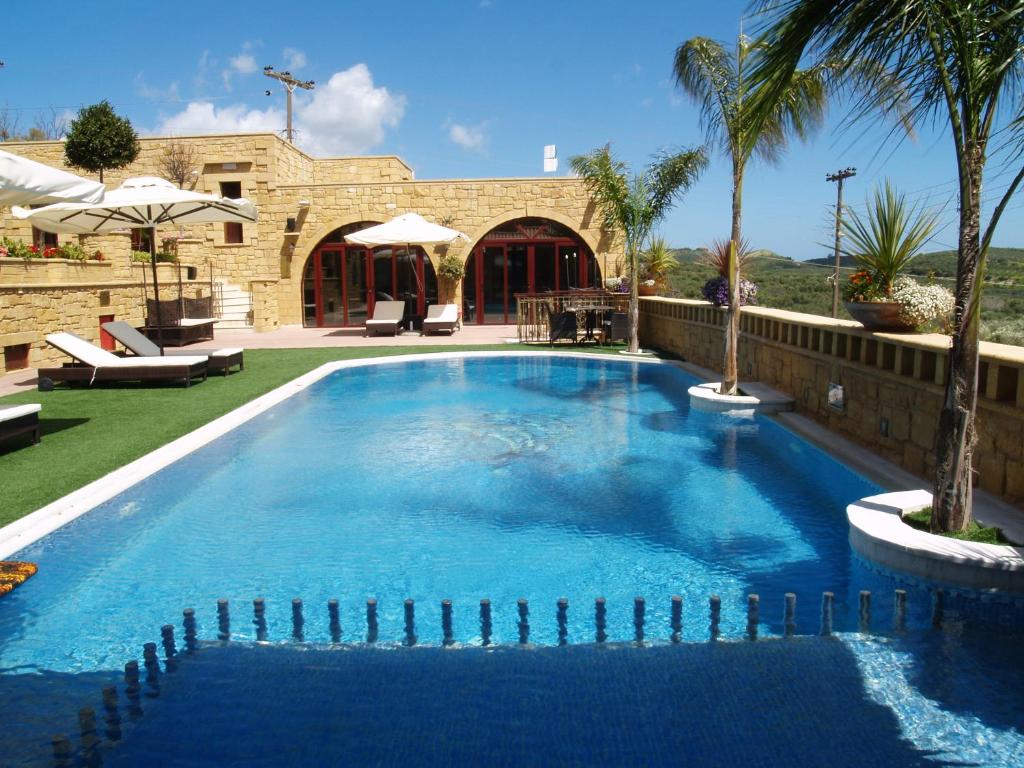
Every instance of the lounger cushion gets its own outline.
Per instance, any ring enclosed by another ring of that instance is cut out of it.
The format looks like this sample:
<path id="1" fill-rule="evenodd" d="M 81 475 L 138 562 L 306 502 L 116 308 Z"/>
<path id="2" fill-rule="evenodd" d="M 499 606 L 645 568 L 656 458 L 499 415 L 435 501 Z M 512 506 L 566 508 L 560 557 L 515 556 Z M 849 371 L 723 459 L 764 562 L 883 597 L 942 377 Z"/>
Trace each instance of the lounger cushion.
<path id="1" fill-rule="evenodd" d="M 111 321 L 102 324 L 102 328 L 128 349 L 137 355 L 146 356 L 160 356 L 160 348 L 151 340 L 128 323 L 123 321 Z"/>
<path id="2" fill-rule="evenodd" d="M 206 362 L 206 356 L 175 356 L 172 361 L 165 357 L 120 357 L 98 347 L 72 333 L 60 332 L 47 335 L 47 342 L 63 351 L 71 357 L 93 368 L 119 368 L 169 366 L 188 366 Z"/>
<path id="3" fill-rule="evenodd" d="M 191 327 L 214 323 L 218 320 L 215 318 L 186 318 L 179 320 L 177 324 L 182 327 Z"/>
<path id="4" fill-rule="evenodd" d="M 26 416 L 31 414 L 41 412 L 41 404 L 22 404 L 20 405 L 8 405 L 0 406 L 0 422 L 8 421 Z"/>
<path id="5" fill-rule="evenodd" d="M 458 306 L 455 304 L 436 304 L 428 307 L 424 323 L 453 323 L 458 321 Z"/>
<path id="6" fill-rule="evenodd" d="M 216 350 L 209 353 L 209 357 L 214 358 L 218 358 L 229 357 L 244 352 L 244 348 L 222 348 L 217 350 Z"/>

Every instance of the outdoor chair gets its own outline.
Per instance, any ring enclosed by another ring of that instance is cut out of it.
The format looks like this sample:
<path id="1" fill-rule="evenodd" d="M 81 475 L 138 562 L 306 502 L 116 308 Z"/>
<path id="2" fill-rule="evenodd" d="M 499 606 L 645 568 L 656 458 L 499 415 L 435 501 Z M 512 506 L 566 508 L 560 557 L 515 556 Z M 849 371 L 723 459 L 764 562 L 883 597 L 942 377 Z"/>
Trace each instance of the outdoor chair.
<path id="1" fill-rule="evenodd" d="M 122 321 L 110 321 L 102 324 L 102 328 L 136 356 L 148 358 L 161 356 L 160 348 L 150 339 L 126 322 Z M 210 352 L 194 353 L 164 350 L 163 356 L 171 358 L 187 356 L 206 356 L 208 360 L 207 368 L 209 372 L 219 372 L 226 376 L 230 372 L 232 367 L 237 366 L 239 371 L 244 370 L 243 348 L 223 348 Z"/>
<path id="2" fill-rule="evenodd" d="M 147 319 L 143 331 L 149 338 L 161 340 L 164 345 L 180 346 L 213 339 L 214 335 L 214 325 L 217 319 L 213 316 L 213 304 L 212 297 L 161 300 L 147 299 Z M 159 308 L 159 326 L 157 322 L 157 308 Z"/>
<path id="3" fill-rule="evenodd" d="M 461 325 L 458 306 L 454 304 L 432 304 L 427 309 L 427 314 L 422 323 L 421 335 L 447 330 L 452 336 Z"/>
<path id="4" fill-rule="evenodd" d="M 59 368 L 39 368 L 38 375 L 40 383 L 47 379 L 53 382 L 85 383 L 91 385 L 96 381 L 109 382 L 144 381 L 150 380 L 181 381 L 188 387 L 195 380 L 205 380 L 207 373 L 207 358 L 200 356 L 148 357 L 120 357 L 98 347 L 77 335 L 67 332 L 58 332 L 46 336 L 47 343 L 63 352 L 76 361 Z"/>
<path id="5" fill-rule="evenodd" d="M 603 323 L 603 343 L 606 344 L 610 342 L 618 340 L 625 341 L 629 341 L 629 323 L 628 314 L 623 312 L 613 312 L 605 315 Z"/>
<path id="6" fill-rule="evenodd" d="M 374 308 L 373 317 L 365 321 L 364 337 L 369 335 L 371 331 L 375 334 L 389 332 L 393 335 L 397 336 L 400 324 L 404 318 L 406 305 L 404 301 L 376 301 Z"/>
<path id="7" fill-rule="evenodd" d="M 574 343 L 577 341 L 577 317 L 575 311 L 562 311 L 560 312 L 550 312 L 548 316 L 549 320 L 549 344 L 553 345 L 555 341 L 562 339 L 568 339 Z"/>
<path id="8" fill-rule="evenodd" d="M 39 413 L 41 409 L 41 404 L 0 405 L 0 442 L 25 434 L 31 434 L 33 444 L 39 444 L 40 437 Z"/>

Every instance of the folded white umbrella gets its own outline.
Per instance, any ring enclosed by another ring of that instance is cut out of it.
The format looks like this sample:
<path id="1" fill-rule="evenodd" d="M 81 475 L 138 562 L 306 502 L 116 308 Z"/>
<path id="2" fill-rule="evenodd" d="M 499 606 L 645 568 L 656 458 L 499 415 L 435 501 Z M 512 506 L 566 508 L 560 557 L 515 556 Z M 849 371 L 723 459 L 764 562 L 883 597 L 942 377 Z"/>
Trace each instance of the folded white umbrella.
<path id="1" fill-rule="evenodd" d="M 396 245 L 431 245 L 454 242 L 458 240 L 469 241 L 469 237 L 459 231 L 426 221 L 423 217 L 415 213 L 408 213 L 399 216 L 386 223 L 373 226 L 345 236 L 345 240 L 351 243 L 369 246 Z"/>
<path id="2" fill-rule="evenodd" d="M 152 272 L 156 299 L 158 337 L 160 332 L 159 301 L 156 262 L 156 226 L 232 222 L 251 223 L 257 221 L 257 209 L 249 200 L 225 198 L 215 195 L 180 189 L 170 182 L 157 177 L 136 177 L 126 179 L 119 188 L 107 192 L 100 203 L 59 203 L 32 210 L 12 207 L 14 217 L 28 220 L 38 229 L 54 233 L 91 234 L 131 228 L 149 228 Z"/>
<path id="3" fill-rule="evenodd" d="M 104 188 L 102 183 L 85 179 L 65 171 L 4 151 L 0 149 L 0 206 L 9 206 L 52 203 L 66 201 L 97 202 L 103 198 Z"/>

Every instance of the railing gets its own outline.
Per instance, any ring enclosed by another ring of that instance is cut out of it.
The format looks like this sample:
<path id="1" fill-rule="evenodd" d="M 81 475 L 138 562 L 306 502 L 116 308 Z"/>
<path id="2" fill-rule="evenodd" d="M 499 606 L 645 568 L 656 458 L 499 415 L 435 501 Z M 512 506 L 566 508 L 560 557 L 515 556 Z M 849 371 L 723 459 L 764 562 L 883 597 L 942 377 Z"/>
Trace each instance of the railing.
<path id="1" fill-rule="evenodd" d="M 213 282 L 211 278 L 210 285 L 211 295 L 213 299 L 213 317 L 221 318 L 223 315 L 223 284 L 219 282 Z"/>
<path id="2" fill-rule="evenodd" d="M 579 330 L 584 330 L 585 312 L 588 308 L 601 307 L 609 307 L 611 312 L 627 312 L 629 298 L 628 294 L 598 290 L 575 290 L 569 291 L 548 292 L 537 294 L 515 294 L 517 305 L 517 327 L 518 337 L 521 342 L 547 342 L 549 338 L 549 319 L 552 314 L 576 310 Z"/>

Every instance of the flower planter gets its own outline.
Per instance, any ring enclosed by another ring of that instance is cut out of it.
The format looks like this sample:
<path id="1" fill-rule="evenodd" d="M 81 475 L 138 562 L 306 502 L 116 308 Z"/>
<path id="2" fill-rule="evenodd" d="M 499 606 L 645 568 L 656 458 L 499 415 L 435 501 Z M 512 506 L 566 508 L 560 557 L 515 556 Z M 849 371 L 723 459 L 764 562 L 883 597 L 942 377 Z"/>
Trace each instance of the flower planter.
<path id="1" fill-rule="evenodd" d="M 38 258 L 26 260 L 8 257 L 0 259 L 0 284 L 84 284 L 111 280 L 111 263 L 106 261 L 84 260 L 70 260 L 51 258 Z"/>
<path id="2" fill-rule="evenodd" d="M 844 305 L 851 317 L 862 324 L 866 330 L 882 332 L 911 332 L 915 330 L 915 326 L 904 321 L 900 315 L 900 304 L 896 302 L 846 302 Z"/>
<path id="3" fill-rule="evenodd" d="M 647 286 L 641 283 L 637 287 L 639 297 L 640 296 L 656 296 L 658 292 L 658 285 L 651 286 Z"/>

